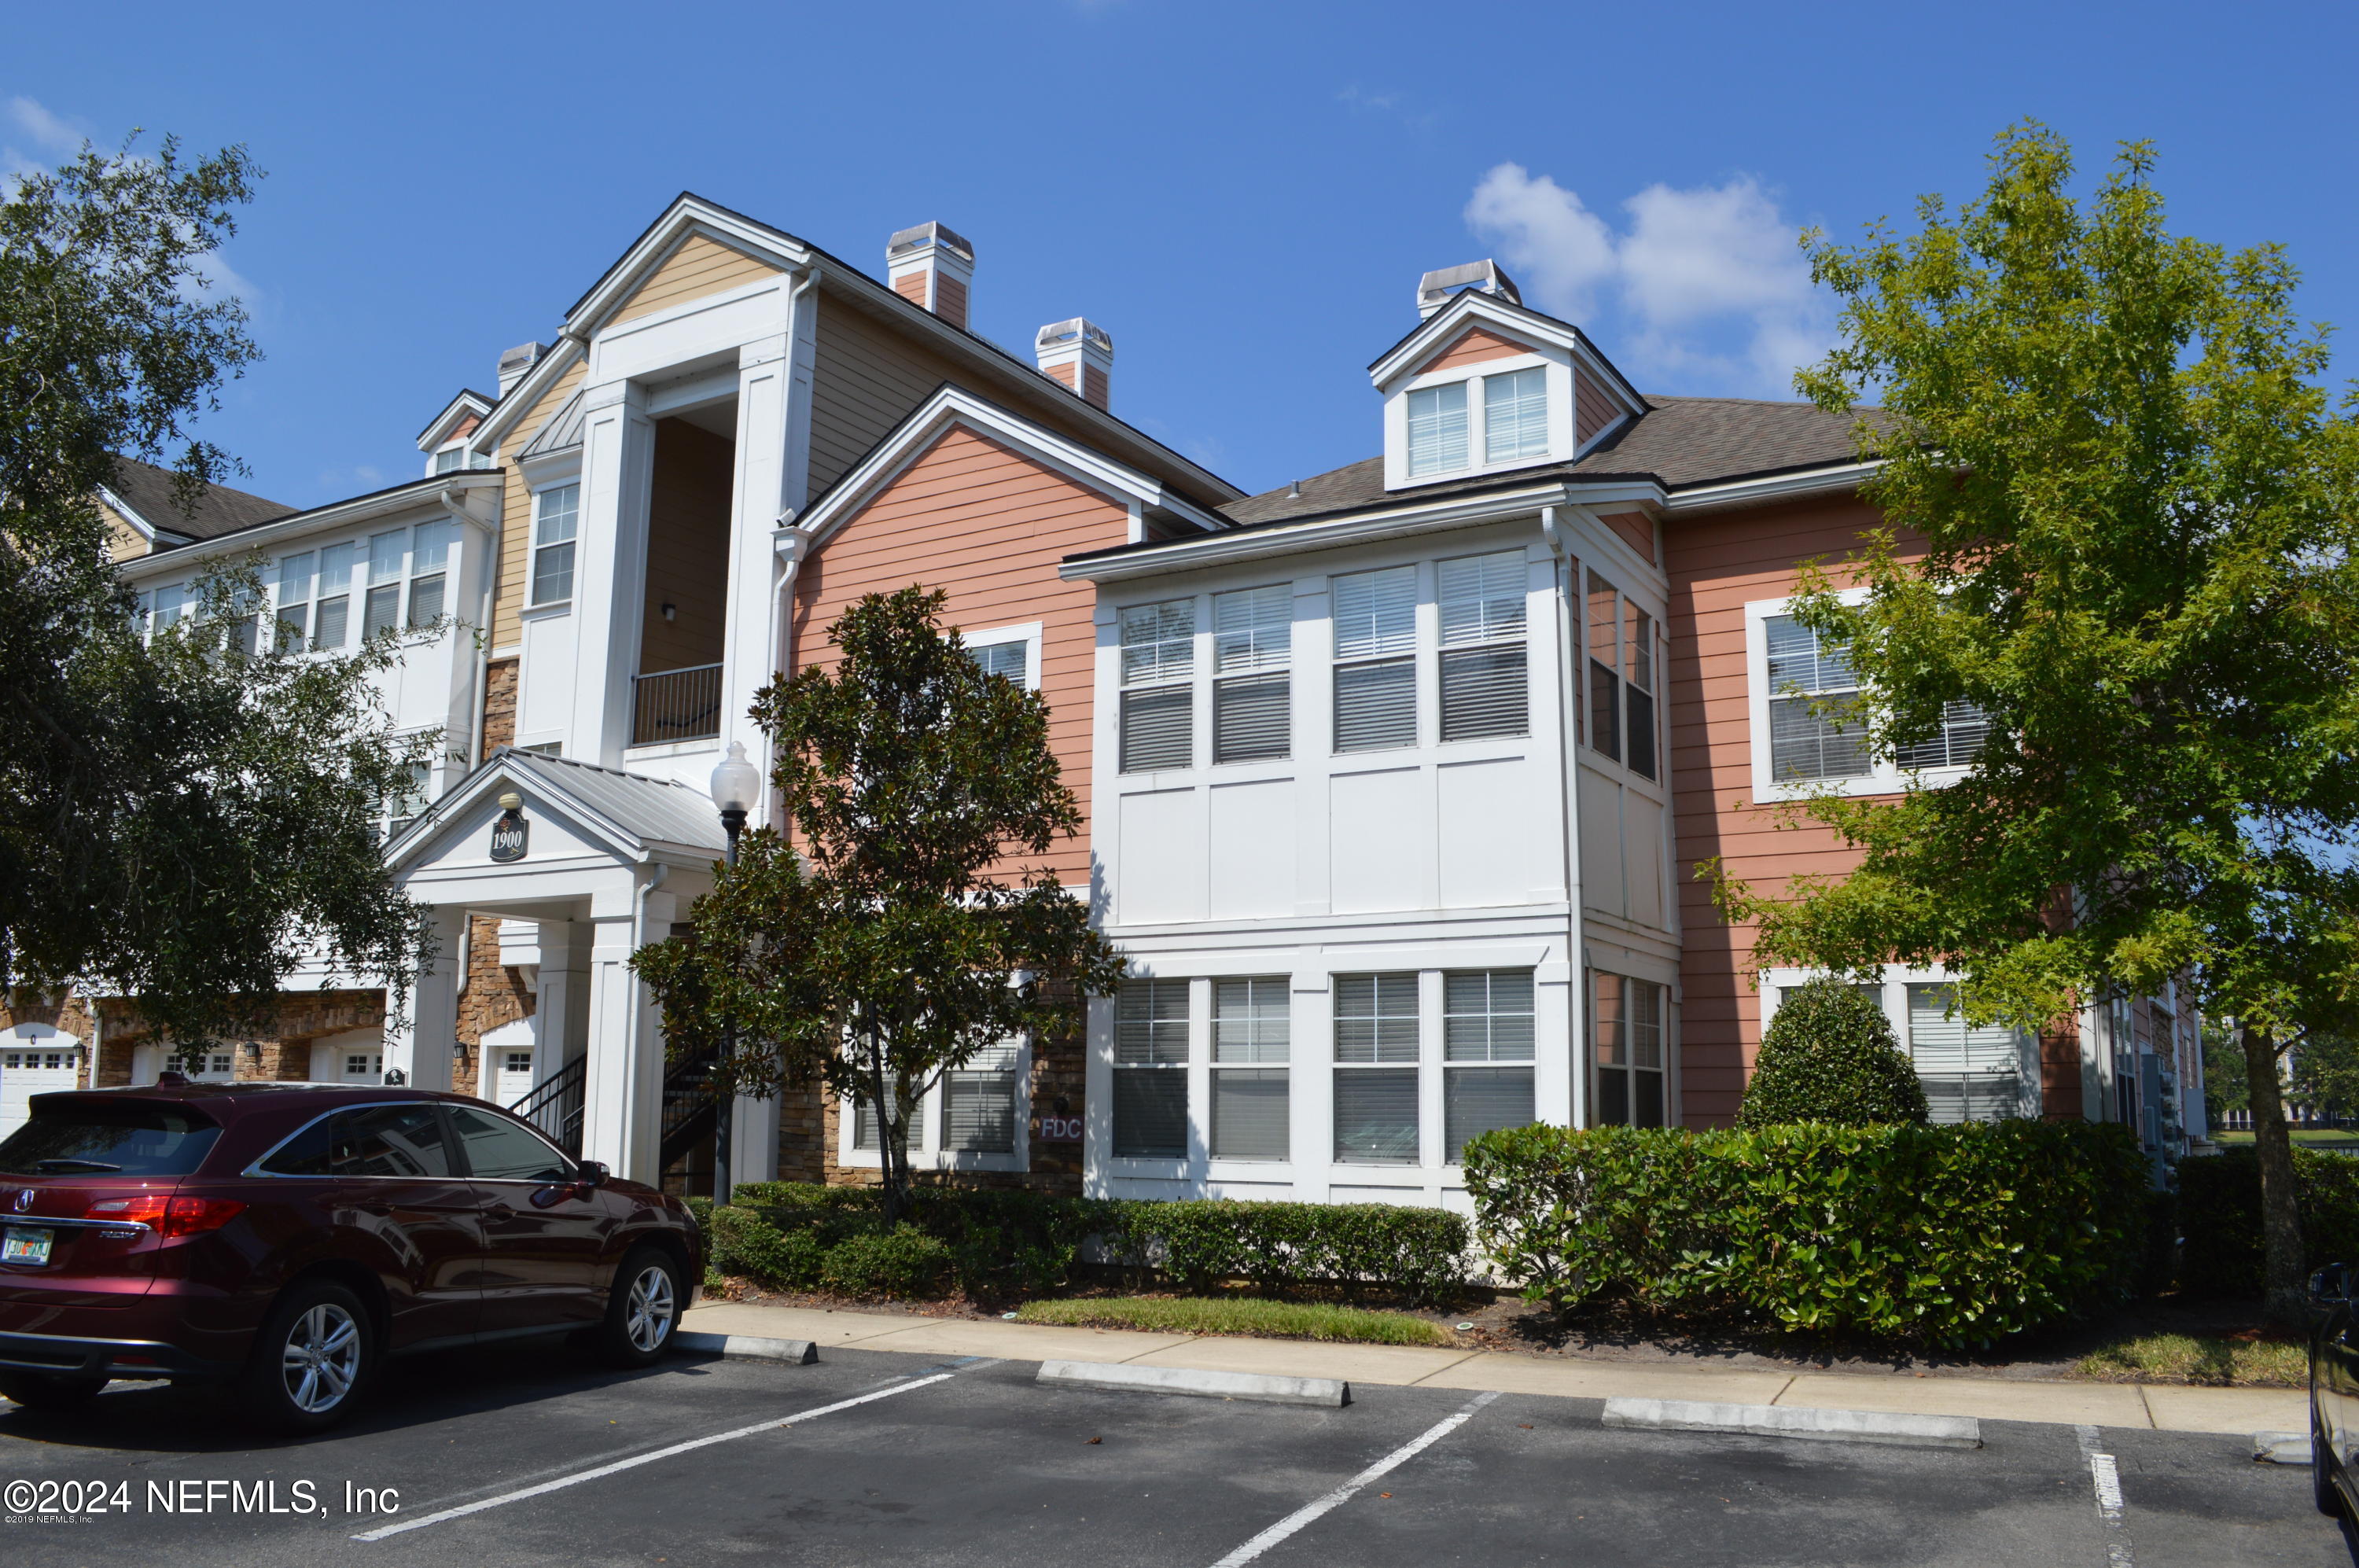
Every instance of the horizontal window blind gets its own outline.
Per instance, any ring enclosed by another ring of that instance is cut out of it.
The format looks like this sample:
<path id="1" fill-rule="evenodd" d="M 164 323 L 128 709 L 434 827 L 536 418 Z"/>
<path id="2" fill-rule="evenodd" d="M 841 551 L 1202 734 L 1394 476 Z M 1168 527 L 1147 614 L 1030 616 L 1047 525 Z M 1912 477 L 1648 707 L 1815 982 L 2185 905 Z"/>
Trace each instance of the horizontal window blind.
<path id="1" fill-rule="evenodd" d="M 1189 1051 L 1189 980 L 1166 978 L 1125 981 L 1117 996 L 1114 1062 L 1121 1065 L 1185 1065 Z"/>
<path id="2" fill-rule="evenodd" d="M 1113 1073 L 1114 1154 L 1118 1158 L 1182 1158 L 1186 1152 L 1188 1073 L 1178 1067 L 1127 1067 Z"/>
<path id="3" fill-rule="evenodd" d="M 1527 1126 L 1536 1120 L 1533 1068 L 1452 1067 L 1444 1072 L 1445 1161 L 1457 1164 L 1469 1139 L 1491 1130 Z"/>
<path id="4" fill-rule="evenodd" d="M 1121 702 L 1120 771 L 1132 772 L 1186 768 L 1192 766 L 1193 702 L 1191 686 L 1179 685 L 1123 692 Z"/>
<path id="5" fill-rule="evenodd" d="M 1404 566 L 1366 572 L 1340 575 L 1333 579 L 1332 598 L 1335 657 L 1342 659 L 1414 652 L 1417 593 L 1416 568 Z"/>
<path id="6" fill-rule="evenodd" d="M 976 665 L 986 673 L 999 675 L 1020 686 L 1027 682 L 1028 659 L 1028 640 L 1018 639 L 968 648 L 966 651 Z"/>
<path id="7" fill-rule="evenodd" d="M 1228 677 L 1215 682 L 1213 696 L 1213 761 L 1221 763 L 1281 758 L 1290 755 L 1290 678 L 1286 672 Z"/>
<path id="8" fill-rule="evenodd" d="M 1420 1162 L 1418 1072 L 1414 1069 L 1338 1068 L 1334 1072 L 1335 1160 L 1344 1163 L 1415 1164 Z"/>
<path id="9" fill-rule="evenodd" d="M 1526 624 L 1526 567 L 1520 552 L 1510 551 L 1442 561 L 1438 565 L 1438 613 L 1441 645 L 1445 647 L 1523 638 Z"/>
<path id="10" fill-rule="evenodd" d="M 1217 1063 L 1285 1064 L 1290 1054 L 1290 983 L 1285 976 L 1221 979 L 1214 985 L 1215 1005 L 1212 1059 Z"/>
<path id="11" fill-rule="evenodd" d="M 319 601 L 315 606 L 311 647 L 321 649 L 338 648 L 344 646 L 348 633 L 349 596 L 339 595 Z"/>
<path id="12" fill-rule="evenodd" d="M 1335 976 L 1334 1060 L 1342 1063 L 1415 1062 L 1419 1059 L 1418 976 L 1414 974 L 1341 975 Z"/>
<path id="13" fill-rule="evenodd" d="M 1951 1011 L 1956 995 L 1951 985 L 1935 984 L 1908 985 L 1908 1044 L 1935 1121 L 1951 1123 L 1998 1119 L 2021 1114 L 2027 1041 L 2018 1031 L 1997 1024 L 1969 1028 L 1962 1015 Z"/>
<path id="14" fill-rule="evenodd" d="M 1528 1062 L 1534 1059 L 1536 1039 L 1533 975 L 1529 970 L 1452 972 L 1444 975 L 1444 1057 L 1449 1062 Z"/>
<path id="15" fill-rule="evenodd" d="M 1449 742 L 1527 735 L 1528 728 L 1526 648 L 1520 643 L 1509 646 L 1442 651 L 1440 657 L 1440 740 Z"/>
<path id="16" fill-rule="evenodd" d="M 959 1151 L 994 1153 L 1013 1152 L 1017 1087 L 1016 1072 L 1011 1068 L 986 1071 L 961 1070 L 948 1074 L 945 1082 L 944 1123 L 946 1148 Z"/>
<path id="17" fill-rule="evenodd" d="M 1289 658 L 1292 615 L 1292 585 L 1282 583 L 1214 595 L 1212 600 L 1215 673 L 1225 673 L 1283 667 Z"/>
<path id="18" fill-rule="evenodd" d="M 1898 765 L 1906 770 L 1969 766 L 1989 735 L 1987 716 L 1976 704 L 1962 701 L 1945 702 L 1940 731 L 1928 740 L 1899 748 Z"/>
<path id="19" fill-rule="evenodd" d="M 1414 659 L 1405 658 L 1336 667 L 1333 671 L 1335 713 L 1333 743 L 1336 752 L 1356 752 L 1410 746 L 1417 744 L 1416 677 Z"/>
<path id="20" fill-rule="evenodd" d="M 1122 681 L 1126 687 L 1190 678 L 1193 670 L 1194 601 L 1184 599 L 1152 604 L 1127 606 L 1121 613 Z"/>
<path id="21" fill-rule="evenodd" d="M 1465 468 L 1469 454 L 1469 424 L 1467 387 L 1463 381 L 1414 391 L 1408 393 L 1408 471 L 1413 476 Z"/>
<path id="22" fill-rule="evenodd" d="M 397 529 L 371 536 L 368 540 L 367 580 L 372 585 L 398 581 L 402 576 L 408 541 L 408 529 Z"/>
<path id="23" fill-rule="evenodd" d="M 1773 697 L 1769 703 L 1772 778 L 1783 781 L 1868 776 L 1873 770 L 1863 727 L 1856 723 L 1842 724 L 1813 710 L 1813 698 Z"/>
<path id="24" fill-rule="evenodd" d="M 1288 1158 L 1290 1147 L 1288 1073 L 1283 1069 L 1218 1067 L 1212 1073 L 1212 1154 L 1220 1159 L 1281 1160 Z"/>
<path id="25" fill-rule="evenodd" d="M 1549 447 L 1546 370 L 1538 367 L 1484 377 L 1485 462 L 1495 463 L 1547 454 Z"/>
<path id="26" fill-rule="evenodd" d="M 363 635 L 365 639 L 396 630 L 398 626 L 401 588 L 398 583 L 369 589 L 365 596 Z"/>
<path id="27" fill-rule="evenodd" d="M 413 629 L 431 626 L 443 615 L 445 575 L 438 573 L 412 579 L 407 624 Z"/>

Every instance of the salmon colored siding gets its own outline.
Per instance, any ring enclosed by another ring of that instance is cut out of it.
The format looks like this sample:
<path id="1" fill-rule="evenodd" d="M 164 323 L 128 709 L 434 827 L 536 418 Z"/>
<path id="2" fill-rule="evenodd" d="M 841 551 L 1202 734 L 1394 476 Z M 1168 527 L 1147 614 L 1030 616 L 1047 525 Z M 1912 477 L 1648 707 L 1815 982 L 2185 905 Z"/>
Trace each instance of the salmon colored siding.
<path id="1" fill-rule="evenodd" d="M 1595 384 L 1593 378 L 1585 373 L 1577 374 L 1575 390 L 1576 436 L 1578 442 L 1585 443 L 1614 422 L 1622 411 Z"/>
<path id="2" fill-rule="evenodd" d="M 947 432 L 876 497 L 819 544 L 799 575 L 794 607 L 794 651 L 798 669 L 834 661 L 823 632 L 859 595 L 918 583 L 948 590 L 946 623 L 974 631 L 1037 621 L 1041 622 L 1040 687 L 1049 709 L 1050 743 L 1085 817 L 1081 836 L 1057 844 L 1040 862 L 1069 885 L 1087 884 L 1095 649 L 1093 584 L 1060 581 L 1056 571 L 1062 556 L 1126 541 L 1129 519 L 1125 506 L 962 428 Z"/>
<path id="3" fill-rule="evenodd" d="M 530 488 L 512 460 L 580 387 L 586 373 L 586 360 L 564 371 L 527 416 L 509 429 L 500 444 L 506 455 L 498 559 L 495 576 L 490 645 L 495 649 L 515 648 L 521 641 L 520 612 L 527 577 L 527 563 L 532 518 Z"/>
<path id="4" fill-rule="evenodd" d="M 1532 354 L 1536 351 L 1529 346 L 1495 334 L 1482 328 L 1472 328 L 1434 357 L 1418 368 L 1419 373 L 1439 371 L 1498 359 Z"/>
<path id="5" fill-rule="evenodd" d="M 1601 514 L 1600 519 L 1650 563 L 1657 562 L 1656 530 L 1652 519 L 1644 514 L 1631 513 Z"/>
<path id="6" fill-rule="evenodd" d="M 1669 735 L 1682 943 L 1680 1031 L 1683 1117 L 1690 1126 L 1724 1125 L 1733 1119 L 1760 1040 L 1760 1007 L 1752 976 L 1751 929 L 1724 922 L 1695 872 L 1700 862 L 1720 856 L 1731 875 L 1762 890 L 1775 890 L 1798 873 L 1843 873 L 1858 856 L 1815 825 L 1782 829 L 1773 810 L 1754 806 L 1745 604 L 1793 593 L 1799 561 L 1816 556 L 1837 561 L 1856 547 L 1861 531 L 1879 525 L 1876 511 L 1849 500 L 1803 503 L 1668 522 L 1664 529 L 1672 618 Z"/>
<path id="7" fill-rule="evenodd" d="M 693 299 L 762 279 L 778 269 L 699 234 L 691 234 L 634 292 L 612 317 L 613 321 L 626 321 Z"/>

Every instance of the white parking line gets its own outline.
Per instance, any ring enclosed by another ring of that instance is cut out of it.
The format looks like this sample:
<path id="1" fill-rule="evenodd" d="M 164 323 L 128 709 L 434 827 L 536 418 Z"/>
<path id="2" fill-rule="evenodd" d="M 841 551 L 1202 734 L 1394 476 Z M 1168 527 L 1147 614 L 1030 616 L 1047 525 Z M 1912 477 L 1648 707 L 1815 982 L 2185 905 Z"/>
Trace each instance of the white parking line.
<path id="1" fill-rule="evenodd" d="M 698 1449 L 780 1429 L 949 1379 L 957 1374 L 946 1371 L 795 1414 L 692 1440 L 552 1480 L 379 1528 L 350 1538 L 358 1541 L 374 1541 L 511 1503 L 557 1491 Z"/>
<path id="2" fill-rule="evenodd" d="M 1348 1481 L 1260 1532 L 1215 1563 L 1212 1568 L 1240 1568 L 1353 1497 L 1362 1489 L 1457 1429 L 1482 1408 L 1500 1397 L 1497 1391 L 1481 1393 L 1462 1409 L 1382 1458 Z"/>
<path id="3" fill-rule="evenodd" d="M 2091 1473 L 2095 1499 L 2105 1533 L 2108 1568 L 2134 1568 L 2129 1538 L 2124 1519 L 2125 1506 L 2115 1457 L 2098 1449 L 2099 1428 L 2085 1423 L 2075 1427 L 2080 1451 Z"/>

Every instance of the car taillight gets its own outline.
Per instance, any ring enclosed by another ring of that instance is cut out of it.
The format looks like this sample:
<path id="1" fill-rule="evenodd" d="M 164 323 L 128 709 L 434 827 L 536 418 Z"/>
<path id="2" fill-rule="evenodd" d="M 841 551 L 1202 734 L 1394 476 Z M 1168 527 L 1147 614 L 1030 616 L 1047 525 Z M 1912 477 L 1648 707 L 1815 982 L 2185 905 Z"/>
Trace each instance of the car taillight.
<path id="1" fill-rule="evenodd" d="M 114 1220 L 147 1225 L 162 1237 L 174 1238 L 220 1229 L 247 1205 L 233 1200 L 146 1193 L 129 1197 L 103 1200 L 91 1204 L 84 1216 L 93 1220 Z"/>

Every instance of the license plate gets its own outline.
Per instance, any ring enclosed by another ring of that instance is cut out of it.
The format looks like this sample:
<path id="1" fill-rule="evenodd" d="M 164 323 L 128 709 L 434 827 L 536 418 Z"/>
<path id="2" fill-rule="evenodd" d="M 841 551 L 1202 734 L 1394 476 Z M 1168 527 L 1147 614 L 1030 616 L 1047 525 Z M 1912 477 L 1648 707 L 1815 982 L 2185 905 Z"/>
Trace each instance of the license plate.
<path id="1" fill-rule="evenodd" d="M 45 1229 L 34 1229 L 10 1226 L 0 1236 L 0 1263 L 45 1266 L 49 1259 L 54 1232 Z"/>

